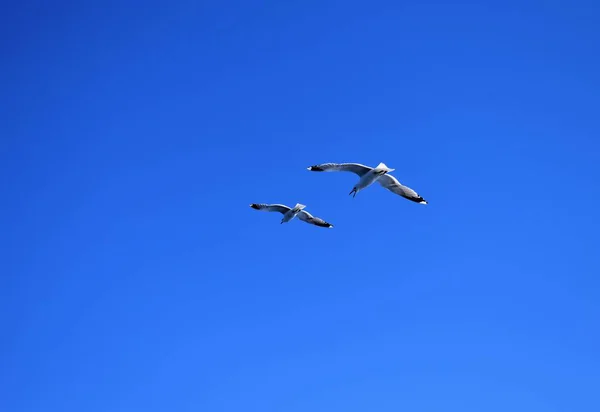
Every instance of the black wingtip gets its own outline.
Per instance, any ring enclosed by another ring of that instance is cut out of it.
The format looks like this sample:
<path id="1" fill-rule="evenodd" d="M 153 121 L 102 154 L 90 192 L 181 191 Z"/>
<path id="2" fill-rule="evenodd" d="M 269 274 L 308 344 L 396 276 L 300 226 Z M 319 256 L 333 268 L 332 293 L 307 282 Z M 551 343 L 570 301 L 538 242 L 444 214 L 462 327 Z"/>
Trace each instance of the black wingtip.
<path id="1" fill-rule="evenodd" d="M 321 172 L 325 170 L 316 165 L 312 166 L 311 166 L 307 168 L 310 171 L 312 171 Z"/>
<path id="2" fill-rule="evenodd" d="M 332 228 L 333 226 L 333 225 L 327 222 L 322 222 L 324 223 L 316 223 L 316 225 L 321 227 L 328 228 Z"/>
<path id="3" fill-rule="evenodd" d="M 254 209 L 258 210 L 259 208 L 257 204 L 250 204 L 250 207 Z"/>
<path id="4" fill-rule="evenodd" d="M 428 203 L 424 198 L 420 197 L 416 198 L 409 198 L 409 200 L 410 200 L 417 203 L 422 204 L 428 204 Z"/>

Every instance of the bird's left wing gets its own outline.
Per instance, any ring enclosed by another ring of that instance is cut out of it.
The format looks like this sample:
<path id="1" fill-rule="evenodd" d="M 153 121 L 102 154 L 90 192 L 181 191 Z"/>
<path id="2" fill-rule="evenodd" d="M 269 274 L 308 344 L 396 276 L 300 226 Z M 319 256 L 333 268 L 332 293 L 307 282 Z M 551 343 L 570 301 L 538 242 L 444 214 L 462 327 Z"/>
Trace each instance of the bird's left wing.
<path id="1" fill-rule="evenodd" d="M 257 210 L 272 212 L 278 212 L 284 214 L 290 210 L 291 210 L 291 208 L 287 206 L 279 204 L 250 204 L 250 207 Z"/>
<path id="2" fill-rule="evenodd" d="M 361 164 L 355 163 L 325 163 L 323 164 L 315 165 L 308 167 L 308 170 L 318 172 L 325 172 L 346 171 L 354 173 L 361 177 L 368 173 L 372 168 Z"/>

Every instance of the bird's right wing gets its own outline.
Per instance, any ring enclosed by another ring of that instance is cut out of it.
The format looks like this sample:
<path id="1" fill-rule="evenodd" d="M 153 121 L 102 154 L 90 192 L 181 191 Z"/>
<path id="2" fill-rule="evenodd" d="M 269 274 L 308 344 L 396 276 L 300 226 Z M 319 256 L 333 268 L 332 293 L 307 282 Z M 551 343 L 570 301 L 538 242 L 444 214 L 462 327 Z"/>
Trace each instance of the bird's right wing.
<path id="1" fill-rule="evenodd" d="M 361 164 L 355 163 L 323 163 L 325 164 L 315 165 L 308 167 L 308 170 L 312 171 L 321 172 L 346 171 L 354 173 L 361 177 L 371 170 L 372 168 Z"/>
<path id="2" fill-rule="evenodd" d="M 303 210 L 302 211 L 298 213 L 297 217 L 301 220 L 307 223 L 322 227 L 330 228 L 334 226 L 320 218 L 312 216 L 311 214 Z"/>
<path id="3" fill-rule="evenodd" d="M 405 198 L 414 202 L 422 204 L 427 204 L 427 201 L 417 194 L 417 192 L 410 188 L 401 184 L 393 175 L 386 174 L 379 177 L 377 181 L 382 186 L 388 190 Z"/>
<path id="4" fill-rule="evenodd" d="M 291 210 L 291 208 L 287 206 L 279 204 L 250 204 L 250 207 L 257 210 L 272 212 L 278 212 L 284 214 L 290 210 Z"/>

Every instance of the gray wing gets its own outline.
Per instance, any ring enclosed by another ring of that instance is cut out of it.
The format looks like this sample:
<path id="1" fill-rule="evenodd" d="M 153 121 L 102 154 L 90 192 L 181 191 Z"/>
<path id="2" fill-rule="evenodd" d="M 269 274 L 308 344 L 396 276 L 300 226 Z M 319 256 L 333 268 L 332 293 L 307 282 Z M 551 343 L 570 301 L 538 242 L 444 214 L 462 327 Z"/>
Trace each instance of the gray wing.
<path id="1" fill-rule="evenodd" d="M 312 216 L 311 214 L 303 210 L 302 211 L 298 213 L 297 217 L 301 220 L 307 223 L 315 225 L 321 227 L 331 228 L 334 226 L 320 218 Z"/>
<path id="2" fill-rule="evenodd" d="M 291 208 L 287 206 L 279 204 L 250 204 L 250 207 L 257 210 L 272 212 L 278 212 L 284 214 L 290 210 L 291 210 Z"/>
<path id="3" fill-rule="evenodd" d="M 372 168 L 361 164 L 355 163 L 323 163 L 325 164 L 315 165 L 308 167 L 308 170 L 312 171 L 321 172 L 346 171 L 354 173 L 361 177 L 371 170 Z"/>
<path id="4" fill-rule="evenodd" d="M 397 194 L 409 200 L 422 204 L 427 204 L 427 201 L 420 196 L 412 189 L 399 183 L 397 179 L 391 175 L 387 174 L 380 176 L 377 182 L 381 184 L 385 188 L 396 194 Z"/>

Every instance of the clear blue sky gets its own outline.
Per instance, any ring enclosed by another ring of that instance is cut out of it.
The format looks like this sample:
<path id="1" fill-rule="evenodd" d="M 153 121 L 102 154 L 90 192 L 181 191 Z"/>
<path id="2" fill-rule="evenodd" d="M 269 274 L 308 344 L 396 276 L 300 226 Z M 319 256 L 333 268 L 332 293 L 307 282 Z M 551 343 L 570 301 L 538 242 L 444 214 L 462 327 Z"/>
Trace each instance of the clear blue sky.
<path id="1" fill-rule="evenodd" d="M 266 411 L 570 412 L 600 410 L 600 282 L 599 277 L 600 135 L 600 12 L 594 2 L 475 2 L 471 3 L 372 1 L 176 1 L 28 2 L 5 5 L 1 18 L 1 145 L 0 408 L 3 412 Z M 374 186 L 350 198 L 354 175 L 310 173 L 305 167 L 319 162 L 387 163 L 400 181 L 414 188 L 431 203 L 422 207 Z M 251 210 L 249 203 L 305 203 L 308 211 L 336 225 L 330 231 L 295 221 L 280 226 L 280 216 Z"/>

